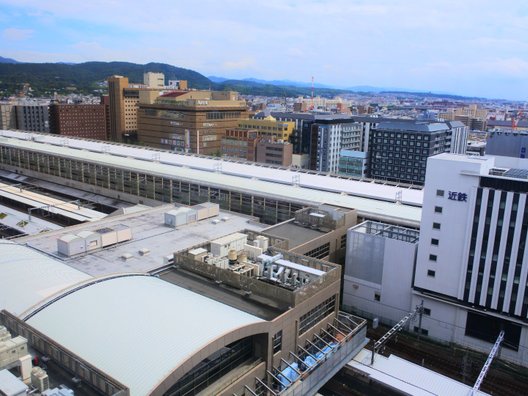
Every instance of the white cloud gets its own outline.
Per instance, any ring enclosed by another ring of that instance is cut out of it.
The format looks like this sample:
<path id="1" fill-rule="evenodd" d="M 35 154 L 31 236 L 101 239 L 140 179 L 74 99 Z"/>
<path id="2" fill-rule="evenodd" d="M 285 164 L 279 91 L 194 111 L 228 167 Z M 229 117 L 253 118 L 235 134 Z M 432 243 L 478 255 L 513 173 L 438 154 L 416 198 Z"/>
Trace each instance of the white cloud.
<path id="1" fill-rule="evenodd" d="M 227 61 L 222 63 L 221 67 L 225 70 L 247 70 L 253 68 L 256 64 L 256 62 L 254 58 L 249 57 L 247 58 L 242 58 L 240 59 Z"/>
<path id="2" fill-rule="evenodd" d="M 2 31 L 2 38 L 6 40 L 13 41 L 22 41 L 31 38 L 34 33 L 34 30 L 30 29 L 8 28 L 7 28 Z"/>
<path id="3" fill-rule="evenodd" d="M 0 0 L 0 14 L 15 13 L 26 15 L 28 24 L 10 23 L 20 29 L 41 32 L 61 39 L 24 42 L 24 48 L 6 46 L 5 51 L 43 54 L 36 61 L 52 61 L 54 56 L 62 56 L 61 61 L 108 60 L 124 60 L 142 63 L 157 61 L 193 69 L 205 74 L 272 79 L 309 80 L 313 74 L 319 82 L 342 86 L 363 85 L 396 86 L 427 90 L 474 89 L 479 78 L 483 85 L 507 92 L 501 78 L 515 79 L 520 87 L 527 71 L 528 53 L 528 2 L 519 0 L 502 0 L 499 8 L 495 0 L 407 0 L 403 1 L 385 0 L 200 0 L 155 0 L 149 3 L 148 13 L 142 0 L 94 0 L 81 2 L 68 0 Z"/>

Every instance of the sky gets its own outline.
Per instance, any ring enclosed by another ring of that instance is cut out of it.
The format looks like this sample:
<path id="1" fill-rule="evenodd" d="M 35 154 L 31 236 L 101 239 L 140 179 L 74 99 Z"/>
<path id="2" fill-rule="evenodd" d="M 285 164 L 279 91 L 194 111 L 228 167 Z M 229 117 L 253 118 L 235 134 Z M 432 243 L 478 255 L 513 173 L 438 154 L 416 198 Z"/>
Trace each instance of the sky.
<path id="1" fill-rule="evenodd" d="M 160 62 L 195 70 L 207 76 L 211 75 L 233 78 L 251 77 L 268 80 L 288 80 L 309 82 L 313 76 L 317 83 L 343 87 L 366 85 L 379 87 L 448 93 L 480 97 L 528 100 L 528 0 L 305 0 L 153 0 L 149 1 L 127 0 L 0 0 L 0 55 L 25 62 L 127 61 L 137 63 Z"/>

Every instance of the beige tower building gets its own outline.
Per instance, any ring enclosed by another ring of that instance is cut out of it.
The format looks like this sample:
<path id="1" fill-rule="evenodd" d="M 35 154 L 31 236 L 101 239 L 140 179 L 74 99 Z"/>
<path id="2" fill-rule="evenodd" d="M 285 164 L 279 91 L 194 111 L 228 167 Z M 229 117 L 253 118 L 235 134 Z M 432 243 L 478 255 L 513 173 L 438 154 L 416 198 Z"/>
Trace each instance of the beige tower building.
<path id="1" fill-rule="evenodd" d="M 16 121 L 15 106 L 11 104 L 0 104 L 0 129 L 16 129 Z"/>
<path id="2" fill-rule="evenodd" d="M 108 79 L 109 101 L 110 129 L 110 140 L 115 141 L 135 141 L 137 137 L 138 127 L 138 105 L 140 101 L 147 103 L 153 103 L 155 99 L 159 96 L 163 87 L 159 88 L 152 88 L 142 84 L 130 84 L 127 77 L 119 76 L 113 76 Z M 155 77 L 149 77 L 151 81 L 156 81 Z M 163 74 L 159 73 L 145 73 L 149 74 Z"/>
<path id="3" fill-rule="evenodd" d="M 175 151 L 189 152 L 207 155 L 220 155 L 221 141 L 225 135 L 226 129 L 237 127 L 240 121 L 249 117 L 245 100 L 239 100 L 236 92 L 212 91 L 175 91 L 161 96 L 149 102 L 140 99 L 138 117 L 138 140 L 145 145 Z"/>
<path id="4" fill-rule="evenodd" d="M 165 84 L 165 77 L 163 73 L 146 72 L 148 73 L 144 73 L 144 84 L 149 88 L 164 88 Z"/>

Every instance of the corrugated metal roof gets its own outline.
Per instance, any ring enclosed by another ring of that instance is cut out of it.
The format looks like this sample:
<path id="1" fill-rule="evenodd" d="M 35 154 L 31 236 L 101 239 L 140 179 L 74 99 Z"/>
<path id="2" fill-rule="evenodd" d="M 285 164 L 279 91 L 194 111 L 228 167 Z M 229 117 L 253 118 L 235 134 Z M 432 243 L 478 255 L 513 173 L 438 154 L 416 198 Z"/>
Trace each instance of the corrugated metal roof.
<path id="1" fill-rule="evenodd" d="M 154 277 L 142 276 L 129 276 L 103 281 L 78 290 L 49 305 L 29 319 L 28 323 L 130 388 L 131 395 L 143 396 L 149 394 L 155 386 L 195 353 L 214 340 L 237 329 L 264 320 Z"/>
<path id="2" fill-rule="evenodd" d="M 348 365 L 364 373 L 377 382 L 382 383 L 393 389 L 397 389 L 407 395 L 420 396 L 445 395 L 454 396 L 467 396 L 472 388 L 462 383 L 438 373 L 393 355 L 385 357 L 376 353 L 374 364 L 370 365 L 371 359 L 371 351 L 363 349 Z M 479 391 L 474 394 L 477 396 L 483 396 L 488 394 Z"/>
<path id="3" fill-rule="evenodd" d="M 191 156 L 120 145 L 111 145 L 77 139 L 68 139 L 68 143 L 61 139 L 36 134 L 38 141 L 22 140 L 5 136 L 17 136 L 22 139 L 27 139 L 33 134 L 9 131 L 0 131 L 4 137 L 0 139 L 1 144 L 74 158 L 132 170 L 197 182 L 214 187 L 225 188 L 310 204 L 327 204 L 357 209 L 359 213 L 377 216 L 379 220 L 407 221 L 417 225 L 421 218 L 421 207 L 423 200 L 423 190 L 350 180 L 318 174 L 311 174 L 250 164 L 235 163 L 196 156 Z M 395 204 L 396 196 L 400 191 L 402 205 Z M 294 181 L 298 176 L 298 185 Z M 45 144 L 39 141 L 54 143 Z"/>
<path id="4" fill-rule="evenodd" d="M 5 309 L 15 315 L 20 316 L 31 307 L 54 295 L 64 289 L 81 282 L 91 279 L 91 276 L 70 267 L 54 259 L 25 246 L 2 240 L 0 244 L 0 310 Z"/>

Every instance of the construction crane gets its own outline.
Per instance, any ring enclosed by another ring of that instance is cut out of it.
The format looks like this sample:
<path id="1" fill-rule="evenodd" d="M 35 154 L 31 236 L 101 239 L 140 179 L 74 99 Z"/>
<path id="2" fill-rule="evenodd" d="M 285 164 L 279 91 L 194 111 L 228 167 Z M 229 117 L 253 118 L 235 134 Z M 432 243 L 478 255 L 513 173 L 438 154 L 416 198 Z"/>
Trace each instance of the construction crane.
<path id="1" fill-rule="evenodd" d="M 512 130 L 516 130 L 520 119 L 522 116 L 522 111 L 520 111 L 515 115 L 517 116 L 512 116 Z"/>

